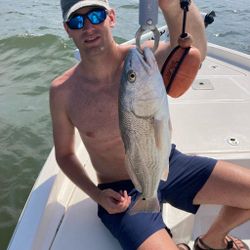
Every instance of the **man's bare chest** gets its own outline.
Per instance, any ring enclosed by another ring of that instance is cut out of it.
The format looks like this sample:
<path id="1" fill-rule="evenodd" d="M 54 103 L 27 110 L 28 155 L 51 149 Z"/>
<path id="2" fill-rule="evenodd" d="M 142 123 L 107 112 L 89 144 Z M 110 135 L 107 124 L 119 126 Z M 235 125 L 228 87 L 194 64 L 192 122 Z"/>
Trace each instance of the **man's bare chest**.
<path id="1" fill-rule="evenodd" d="M 110 136 L 117 135 L 118 131 L 118 86 L 112 87 L 100 88 L 99 90 L 91 91 L 86 90 L 76 89 L 72 92 L 69 103 L 69 114 L 71 120 L 74 125 L 80 132 L 82 134 L 88 137 L 98 138 L 102 139 L 105 134 Z"/>

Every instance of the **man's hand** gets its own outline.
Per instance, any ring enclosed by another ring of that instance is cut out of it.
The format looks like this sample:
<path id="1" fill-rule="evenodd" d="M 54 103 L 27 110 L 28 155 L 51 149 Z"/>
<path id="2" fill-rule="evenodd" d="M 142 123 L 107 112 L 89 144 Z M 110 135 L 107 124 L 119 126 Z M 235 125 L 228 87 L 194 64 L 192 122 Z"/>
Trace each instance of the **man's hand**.
<path id="1" fill-rule="evenodd" d="M 172 7 L 175 6 L 180 6 L 180 0 L 158 0 L 159 6 L 161 9 L 167 10 L 167 9 Z"/>
<path id="2" fill-rule="evenodd" d="M 105 189 L 101 191 L 99 200 L 99 204 L 110 214 L 122 213 L 123 212 L 127 209 L 131 202 L 131 196 L 128 196 L 127 191 L 120 191 L 120 193 L 115 191 L 111 189 Z"/>

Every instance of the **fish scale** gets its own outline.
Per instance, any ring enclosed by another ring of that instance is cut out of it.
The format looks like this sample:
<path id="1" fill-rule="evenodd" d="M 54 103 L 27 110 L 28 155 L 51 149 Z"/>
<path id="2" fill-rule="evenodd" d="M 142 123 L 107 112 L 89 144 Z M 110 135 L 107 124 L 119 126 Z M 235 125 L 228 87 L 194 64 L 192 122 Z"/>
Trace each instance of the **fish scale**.
<path id="1" fill-rule="evenodd" d="M 142 167 L 138 169 L 137 176 L 139 182 L 144 183 L 149 183 L 144 189 L 144 193 L 149 193 L 152 188 L 150 185 L 152 183 L 144 179 L 149 177 L 149 173 L 145 174 L 145 170 L 152 169 L 157 165 L 157 160 L 156 153 L 150 154 L 141 154 L 137 152 L 147 152 L 147 146 L 154 143 L 154 139 L 152 136 L 152 119 L 137 119 L 133 113 L 127 113 L 125 119 L 124 126 L 128 130 L 124 134 L 124 140 L 128 142 L 124 144 L 129 146 L 129 142 L 132 141 L 134 142 L 134 148 L 127 146 L 131 151 L 129 153 L 134 160 L 134 164 Z M 128 124 L 133 124 L 133 128 L 126 125 Z M 150 178 L 153 180 L 155 178 Z M 147 167 L 142 166 L 148 166 Z M 151 172 L 154 173 L 154 171 Z M 150 147 L 153 148 L 155 147 Z"/>

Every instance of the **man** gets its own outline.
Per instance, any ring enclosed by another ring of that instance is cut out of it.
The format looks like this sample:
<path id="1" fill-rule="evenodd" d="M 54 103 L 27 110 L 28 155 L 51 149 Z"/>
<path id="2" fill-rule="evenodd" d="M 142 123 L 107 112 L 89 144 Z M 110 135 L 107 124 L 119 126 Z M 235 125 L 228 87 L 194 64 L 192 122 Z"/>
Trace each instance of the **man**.
<path id="1" fill-rule="evenodd" d="M 50 99 L 56 157 L 58 164 L 66 175 L 80 188 L 99 204 L 98 209 L 98 215 L 106 226 L 119 241 L 122 247 L 129 250 L 178 249 L 167 232 L 160 213 L 144 213 L 131 216 L 127 214 L 127 208 L 133 200 L 136 194 L 125 167 L 123 143 L 120 136 L 118 120 L 118 90 L 125 57 L 131 46 L 117 45 L 112 36 L 111 31 L 116 22 L 114 10 L 110 8 L 107 0 L 61 0 L 65 29 L 79 49 L 81 57 L 81 62 L 53 81 L 50 93 Z M 207 233 L 197 239 L 194 249 L 241 249 L 246 249 L 244 243 L 238 239 L 231 240 L 227 235 L 233 228 L 250 219 L 250 171 L 246 169 L 229 163 L 203 157 L 187 156 L 177 151 L 174 145 L 170 157 L 170 171 L 168 179 L 161 188 L 162 201 L 166 201 L 181 209 L 195 213 L 201 203 L 220 204 L 224 205 L 217 219 Z M 166 19 L 170 33 L 170 43 L 161 43 L 156 53 L 156 58 L 160 69 L 175 44 L 181 31 L 182 12 L 179 6 L 179 0 L 159 0 L 159 5 Z M 190 6 L 187 31 L 192 34 L 195 46 L 199 49 L 204 60 L 206 53 L 206 41 L 204 33 L 204 25 L 199 12 L 193 1 Z M 79 130 L 81 138 L 87 149 L 98 178 L 98 187 L 90 180 L 74 152 L 74 127 Z"/>

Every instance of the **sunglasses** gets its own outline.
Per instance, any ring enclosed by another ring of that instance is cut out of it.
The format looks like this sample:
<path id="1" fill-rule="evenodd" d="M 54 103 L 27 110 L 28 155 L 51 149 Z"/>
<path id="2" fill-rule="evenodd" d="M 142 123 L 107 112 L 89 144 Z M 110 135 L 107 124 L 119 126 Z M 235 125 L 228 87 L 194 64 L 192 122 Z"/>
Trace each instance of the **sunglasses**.
<path id="1" fill-rule="evenodd" d="M 91 24 L 96 25 L 102 23 L 106 19 L 107 15 L 107 10 L 103 8 L 96 8 L 91 10 L 85 14 L 76 14 L 72 15 L 66 23 L 70 29 L 81 29 L 85 26 L 84 25 L 86 18 L 90 21 Z"/>

